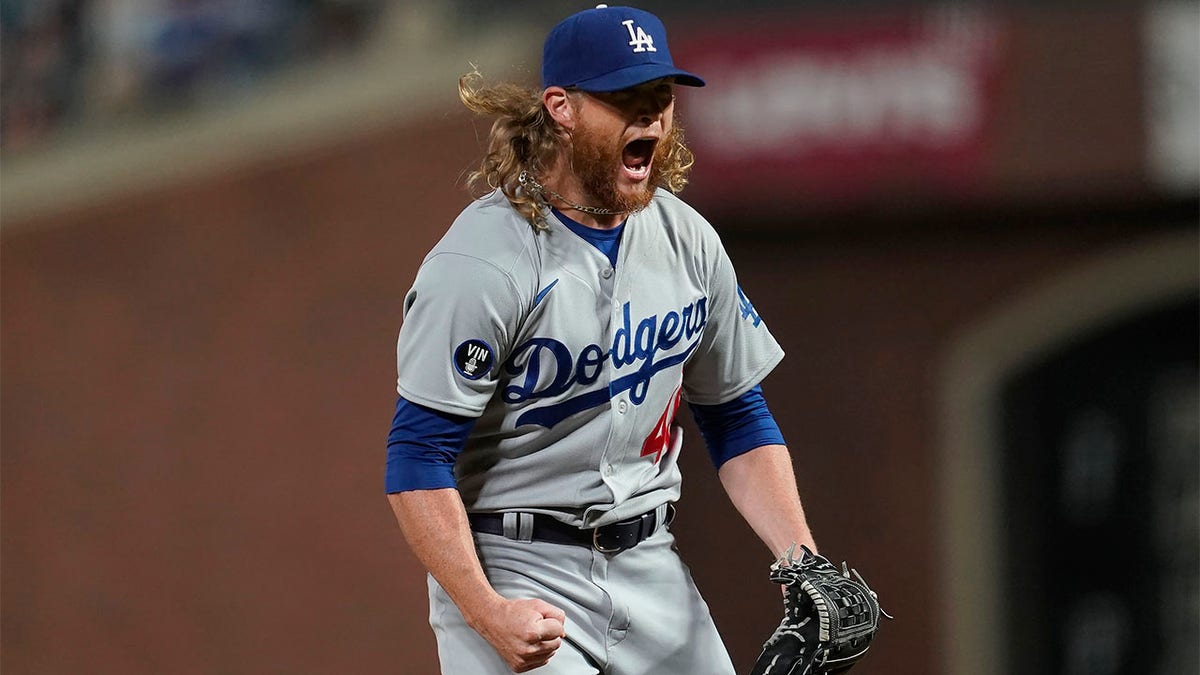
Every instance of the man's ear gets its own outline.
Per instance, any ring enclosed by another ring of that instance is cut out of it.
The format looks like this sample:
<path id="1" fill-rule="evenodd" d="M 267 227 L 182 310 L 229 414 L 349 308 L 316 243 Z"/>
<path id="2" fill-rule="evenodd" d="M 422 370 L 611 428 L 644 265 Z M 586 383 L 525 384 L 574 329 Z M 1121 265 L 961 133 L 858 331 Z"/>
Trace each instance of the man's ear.
<path id="1" fill-rule="evenodd" d="M 575 105 L 567 91 L 561 87 L 553 86 L 544 90 L 542 98 L 543 104 L 549 114 L 561 127 L 569 132 L 573 130 L 576 125 L 577 113 Z"/>

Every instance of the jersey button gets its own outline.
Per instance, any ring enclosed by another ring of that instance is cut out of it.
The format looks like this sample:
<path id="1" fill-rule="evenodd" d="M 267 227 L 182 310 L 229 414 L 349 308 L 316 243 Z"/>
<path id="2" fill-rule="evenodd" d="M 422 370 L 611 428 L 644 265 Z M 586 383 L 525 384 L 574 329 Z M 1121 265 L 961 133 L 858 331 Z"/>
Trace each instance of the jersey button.
<path id="1" fill-rule="evenodd" d="M 605 267 L 601 272 L 601 276 L 605 279 L 611 278 L 614 272 L 612 267 Z"/>
<path id="2" fill-rule="evenodd" d="M 617 406 L 618 412 L 622 414 L 626 413 L 628 406 L 627 402 L 624 400 L 619 401 Z"/>
<path id="3" fill-rule="evenodd" d="M 606 464 L 603 471 L 606 476 L 612 476 L 614 472 L 614 468 L 612 464 Z"/>

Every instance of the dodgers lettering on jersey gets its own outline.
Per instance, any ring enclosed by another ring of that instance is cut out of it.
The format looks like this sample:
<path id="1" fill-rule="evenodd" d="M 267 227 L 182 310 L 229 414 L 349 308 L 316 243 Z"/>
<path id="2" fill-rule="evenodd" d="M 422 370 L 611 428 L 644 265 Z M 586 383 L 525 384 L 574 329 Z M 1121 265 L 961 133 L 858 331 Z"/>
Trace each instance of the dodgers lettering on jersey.
<path id="1" fill-rule="evenodd" d="M 551 216 L 548 231 L 535 232 L 498 193 L 469 205 L 426 258 L 406 299 L 406 311 L 397 346 L 398 392 L 408 400 L 451 413 L 479 418 L 456 464 L 456 480 L 469 511 L 529 511 L 549 514 L 576 525 L 593 527 L 641 513 L 679 497 L 678 439 L 672 423 L 682 399 L 709 406 L 731 400 L 762 380 L 784 355 L 736 279 L 731 263 L 712 227 L 677 197 L 660 190 L 648 209 L 628 217 L 615 270 L 605 255 Z"/>
<path id="2" fill-rule="evenodd" d="M 630 303 L 623 304 L 623 325 L 617 329 L 609 350 L 590 343 L 575 356 L 564 343 L 548 337 L 533 337 L 515 348 L 503 371 L 517 382 L 503 388 L 503 399 L 511 405 L 532 399 L 558 396 L 573 386 L 594 384 L 608 361 L 618 370 L 629 364 L 639 364 L 635 371 L 612 380 L 608 386 L 599 387 L 557 403 L 540 407 L 523 413 L 516 418 L 516 425 L 535 424 L 550 428 L 567 417 L 608 402 L 613 396 L 629 390 L 631 403 L 638 405 L 644 402 L 651 380 L 657 372 L 682 364 L 696 347 L 707 318 L 707 297 L 702 297 L 678 310 L 644 318 L 633 327 L 630 318 Z M 682 342 L 682 349 L 673 349 Z"/>

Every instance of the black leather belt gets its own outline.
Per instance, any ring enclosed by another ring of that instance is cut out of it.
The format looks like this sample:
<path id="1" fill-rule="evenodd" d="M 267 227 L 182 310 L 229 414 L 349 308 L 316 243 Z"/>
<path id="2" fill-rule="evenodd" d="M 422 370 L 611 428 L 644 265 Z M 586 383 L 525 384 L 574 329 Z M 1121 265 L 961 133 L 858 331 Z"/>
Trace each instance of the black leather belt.
<path id="1" fill-rule="evenodd" d="M 592 529 L 581 529 L 565 523 L 546 515 L 522 513 L 471 513 L 467 516 L 473 531 L 504 536 L 511 539 L 577 545 L 591 547 L 603 553 L 615 553 L 635 546 L 655 533 L 661 525 L 670 523 L 674 516 L 674 506 L 669 504 L 665 510 L 667 515 L 661 522 L 657 515 L 658 508 L 630 519 Z M 532 527 L 528 527 L 528 519 L 523 528 L 515 522 L 521 518 L 532 519 Z M 510 517 L 510 528 L 506 533 L 505 516 Z"/>

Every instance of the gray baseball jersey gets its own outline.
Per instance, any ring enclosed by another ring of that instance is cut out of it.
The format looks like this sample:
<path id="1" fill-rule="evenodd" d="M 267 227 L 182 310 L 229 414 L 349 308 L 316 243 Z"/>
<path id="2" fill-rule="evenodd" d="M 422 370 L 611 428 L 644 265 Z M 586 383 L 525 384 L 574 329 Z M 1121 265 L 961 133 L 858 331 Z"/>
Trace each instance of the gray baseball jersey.
<path id="1" fill-rule="evenodd" d="M 479 418 L 454 468 L 458 487 L 468 511 L 519 511 L 548 514 L 578 526 L 596 527 L 640 514 L 679 497 L 678 442 L 670 425 L 682 398 L 697 404 L 719 404 L 737 397 L 762 380 L 784 354 L 739 287 L 731 261 L 712 226 L 685 202 L 660 189 L 648 208 L 628 217 L 615 269 L 603 253 L 547 213 L 549 231 L 534 231 L 498 192 L 469 205 L 425 259 L 408 294 L 397 347 L 398 391 L 406 399 L 444 412 Z"/>

